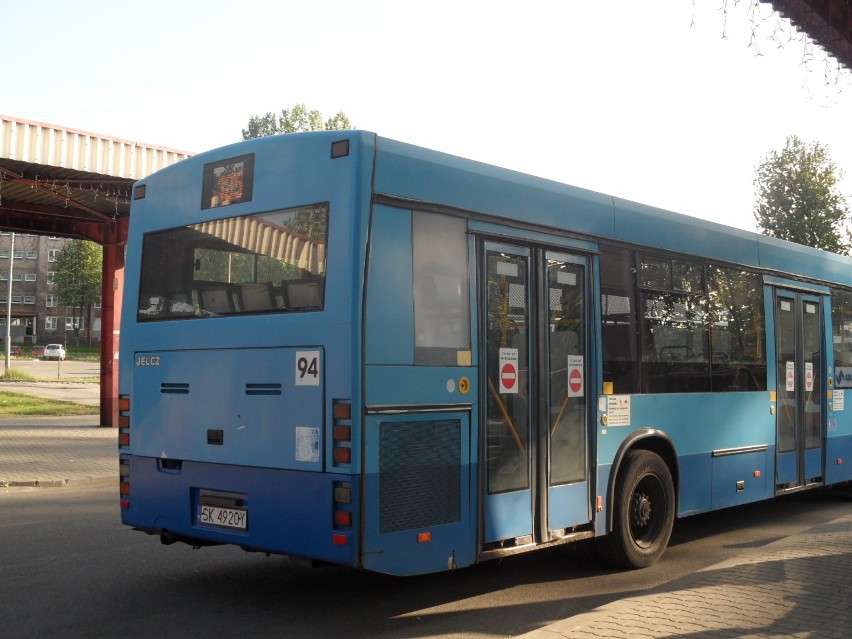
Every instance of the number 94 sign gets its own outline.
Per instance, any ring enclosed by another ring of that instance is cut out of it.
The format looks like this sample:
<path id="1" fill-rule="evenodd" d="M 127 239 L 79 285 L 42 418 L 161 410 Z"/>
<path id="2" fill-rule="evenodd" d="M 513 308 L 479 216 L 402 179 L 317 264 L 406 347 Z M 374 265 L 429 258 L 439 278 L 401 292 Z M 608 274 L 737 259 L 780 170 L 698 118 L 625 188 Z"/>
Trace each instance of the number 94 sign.
<path id="1" fill-rule="evenodd" d="M 295 386 L 320 386 L 320 351 L 316 350 L 312 351 L 295 351 Z"/>

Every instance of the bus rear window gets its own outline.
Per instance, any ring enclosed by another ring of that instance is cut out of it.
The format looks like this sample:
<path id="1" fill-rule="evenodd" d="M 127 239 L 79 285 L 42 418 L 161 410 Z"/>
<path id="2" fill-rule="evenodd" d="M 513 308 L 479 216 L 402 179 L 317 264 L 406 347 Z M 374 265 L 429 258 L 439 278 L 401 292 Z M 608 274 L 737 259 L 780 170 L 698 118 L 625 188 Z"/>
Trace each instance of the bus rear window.
<path id="1" fill-rule="evenodd" d="M 266 313 L 323 310 L 327 251 L 328 203 L 211 221 L 146 234 L 144 238 L 137 315 L 138 321 L 150 321 Z"/>

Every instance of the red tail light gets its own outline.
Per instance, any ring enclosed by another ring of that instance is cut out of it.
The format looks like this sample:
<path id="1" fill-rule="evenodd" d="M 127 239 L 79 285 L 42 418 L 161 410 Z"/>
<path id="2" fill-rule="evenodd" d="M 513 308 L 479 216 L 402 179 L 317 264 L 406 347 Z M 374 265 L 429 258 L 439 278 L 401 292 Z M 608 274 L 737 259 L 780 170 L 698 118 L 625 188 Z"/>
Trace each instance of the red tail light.
<path id="1" fill-rule="evenodd" d="M 118 424 L 119 428 L 118 437 L 118 448 L 128 448 L 130 445 L 130 407 L 130 397 L 126 395 L 120 395 L 118 399 L 118 406 L 119 410 L 118 417 Z"/>
<path id="2" fill-rule="evenodd" d="M 351 465 L 352 449 L 351 414 L 352 410 L 351 401 L 347 400 L 334 400 L 332 410 L 333 421 L 332 424 L 332 433 L 333 449 L 332 458 L 335 465 Z"/>

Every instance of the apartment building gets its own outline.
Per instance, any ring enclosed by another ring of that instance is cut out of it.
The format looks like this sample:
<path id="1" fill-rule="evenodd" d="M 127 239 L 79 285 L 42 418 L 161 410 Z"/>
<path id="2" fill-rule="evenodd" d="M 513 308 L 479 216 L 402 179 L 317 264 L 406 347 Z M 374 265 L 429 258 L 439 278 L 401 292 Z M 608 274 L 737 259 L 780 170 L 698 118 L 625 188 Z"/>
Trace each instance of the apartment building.
<path id="1" fill-rule="evenodd" d="M 6 324 L 10 309 L 10 340 L 13 345 L 30 345 L 52 343 L 73 344 L 75 339 L 73 309 L 60 306 L 53 280 L 55 271 L 53 267 L 59 254 L 70 240 L 64 238 L 15 233 L 13 238 L 10 232 L 0 232 L 0 338 L 5 338 Z M 85 328 L 91 320 L 92 343 L 100 342 L 100 304 L 92 309 L 92 318 L 75 318 L 81 328 L 79 335 L 81 344 L 87 343 L 88 338 Z M 8 305 L 10 268 L 11 272 L 11 306 Z"/>

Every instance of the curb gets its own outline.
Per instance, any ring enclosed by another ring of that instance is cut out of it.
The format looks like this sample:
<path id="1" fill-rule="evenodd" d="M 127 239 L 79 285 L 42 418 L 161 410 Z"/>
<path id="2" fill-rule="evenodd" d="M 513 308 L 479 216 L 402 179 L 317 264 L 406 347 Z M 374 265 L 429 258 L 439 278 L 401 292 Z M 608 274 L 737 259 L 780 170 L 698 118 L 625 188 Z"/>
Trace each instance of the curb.
<path id="1" fill-rule="evenodd" d="M 72 478 L 60 480 L 24 480 L 0 481 L 0 488 L 14 488 L 18 487 L 41 488 L 60 488 L 69 487 L 74 488 L 90 486 L 105 486 L 113 484 L 118 484 L 118 476 L 106 476 L 104 477 Z"/>

